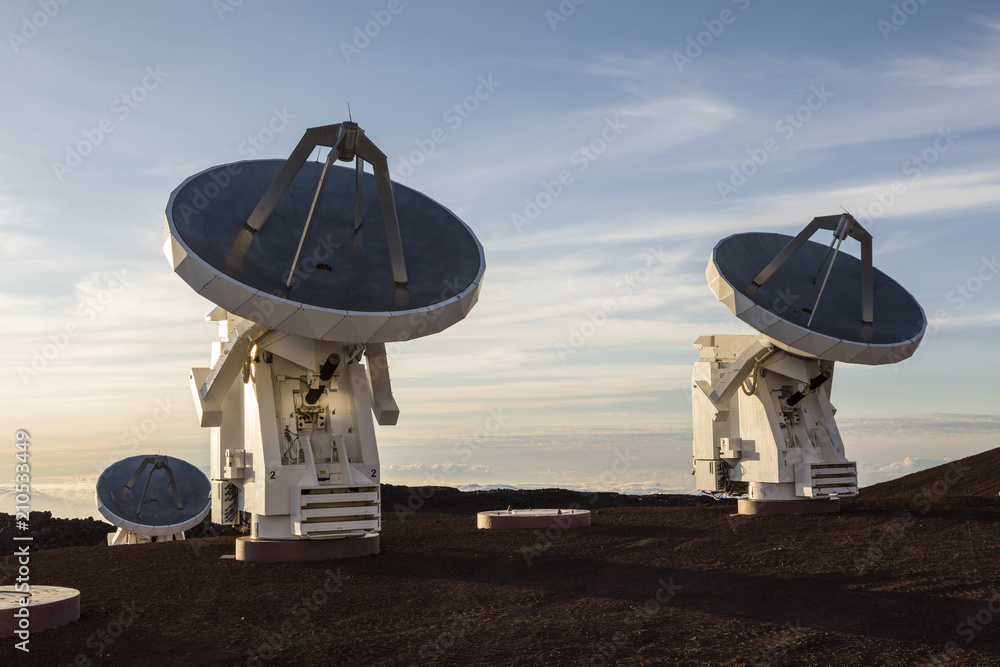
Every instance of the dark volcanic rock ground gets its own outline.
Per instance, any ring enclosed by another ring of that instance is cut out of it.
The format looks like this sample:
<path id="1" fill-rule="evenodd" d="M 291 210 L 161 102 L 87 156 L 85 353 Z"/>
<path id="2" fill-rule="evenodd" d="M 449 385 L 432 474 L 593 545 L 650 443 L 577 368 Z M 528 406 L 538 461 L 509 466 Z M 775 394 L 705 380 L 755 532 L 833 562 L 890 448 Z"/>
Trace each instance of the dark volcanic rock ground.
<path id="1" fill-rule="evenodd" d="M 616 506 L 642 507 L 669 506 L 687 506 L 732 504 L 733 501 L 719 500 L 706 496 L 662 494 L 642 496 L 626 495 L 615 493 L 582 493 L 560 489 L 545 489 L 532 491 L 490 490 L 462 492 L 450 487 L 409 487 L 385 484 L 381 487 L 384 521 L 404 520 L 419 511 L 466 515 L 511 506 L 516 509 L 551 507 L 594 509 Z M 52 517 L 50 512 L 30 512 L 29 523 L 33 539 L 29 549 L 37 550 L 77 546 L 106 545 L 107 534 L 115 531 L 115 527 L 106 522 L 92 519 L 65 519 Z M 213 524 L 207 519 L 186 534 L 188 538 L 197 538 L 240 535 L 234 527 Z M 14 547 L 13 536 L 17 534 L 14 516 L 0 512 L 0 553 L 10 553 Z"/>
<path id="2" fill-rule="evenodd" d="M 31 635 L 31 654 L 16 653 L 11 639 L 0 640 L 0 664 L 183 665 L 604 665 L 710 664 L 725 665 L 906 665 L 921 664 L 1000 665 L 1000 497 L 936 494 L 934 474 L 888 494 L 863 495 L 833 515 L 734 517 L 732 505 L 693 497 L 595 498 L 557 490 L 460 494 L 452 489 L 384 487 L 381 554 L 371 557 L 299 564 L 243 563 L 219 558 L 234 551 L 232 536 L 113 548 L 100 545 L 47 549 L 31 553 L 31 582 L 76 587 L 82 593 L 82 619 L 69 626 Z M 566 506 L 574 502 L 593 511 L 593 526 L 569 531 L 478 531 L 473 514 L 484 509 Z M 15 557 L 0 557 L 0 583 L 11 583 Z"/>
<path id="3" fill-rule="evenodd" d="M 76 546 L 107 545 L 107 534 L 115 532 L 116 528 L 108 523 L 89 518 L 81 519 L 65 519 L 52 517 L 50 512 L 31 512 L 29 516 L 30 535 L 34 538 L 29 545 L 31 551 Z M 16 529 L 15 515 L 0 513 L 0 553 L 11 553 L 15 546 L 14 536 L 22 533 Z M 206 520 L 186 533 L 189 538 L 198 538 L 220 536 L 234 536 L 240 533 L 231 527 L 213 524 Z"/>

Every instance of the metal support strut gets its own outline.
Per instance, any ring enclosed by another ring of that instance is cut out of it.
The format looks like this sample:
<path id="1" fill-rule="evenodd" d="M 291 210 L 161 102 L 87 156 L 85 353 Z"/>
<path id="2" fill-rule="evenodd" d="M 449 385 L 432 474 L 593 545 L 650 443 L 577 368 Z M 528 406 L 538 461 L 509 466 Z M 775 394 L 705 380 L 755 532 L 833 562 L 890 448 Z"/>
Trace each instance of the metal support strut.
<path id="1" fill-rule="evenodd" d="M 330 168 L 335 160 L 347 162 L 355 161 L 356 176 L 355 191 L 355 230 L 359 229 L 362 223 L 361 204 L 363 168 L 365 161 L 372 165 L 380 204 L 394 280 L 398 286 L 407 286 L 408 278 L 389 172 L 387 158 L 364 133 L 357 123 L 347 121 L 337 124 L 308 129 L 260 200 L 246 222 L 246 229 L 255 234 L 261 229 L 317 145 L 331 148 L 290 269 L 286 290 L 290 290 L 303 248 L 320 204 Z"/>
<path id="2" fill-rule="evenodd" d="M 157 455 L 154 457 L 148 457 L 144 458 L 138 469 L 125 485 L 124 491 L 130 490 L 147 466 L 153 465 L 148 474 L 143 489 L 136 507 L 136 517 L 140 516 L 143 501 L 145 497 L 151 479 L 154 471 L 159 469 L 163 469 L 168 479 L 168 488 L 173 492 L 176 505 L 179 510 L 183 510 L 183 506 L 180 496 L 174 477 L 172 469 L 167 462 L 165 457 Z"/>
<path id="3" fill-rule="evenodd" d="M 813 315 L 821 297 L 841 243 L 848 235 L 861 243 L 862 335 L 862 339 L 870 339 L 872 334 L 873 314 L 873 286 L 872 235 L 848 213 L 815 218 L 778 253 L 758 274 L 744 290 L 745 295 L 752 297 L 763 284 L 772 277 L 776 271 L 820 229 L 827 229 L 834 232 L 836 246 L 807 325 L 811 325 Z"/>

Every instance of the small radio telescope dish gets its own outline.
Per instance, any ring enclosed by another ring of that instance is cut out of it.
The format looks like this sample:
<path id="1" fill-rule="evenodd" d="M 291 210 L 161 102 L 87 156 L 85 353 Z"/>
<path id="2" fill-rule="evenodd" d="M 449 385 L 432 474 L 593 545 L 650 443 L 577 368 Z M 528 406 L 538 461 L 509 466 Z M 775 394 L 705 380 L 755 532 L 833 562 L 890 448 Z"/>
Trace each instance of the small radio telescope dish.
<path id="1" fill-rule="evenodd" d="M 781 349 L 801 355 L 845 362 L 872 365 L 898 362 L 911 356 L 918 346 L 926 327 L 925 313 L 912 295 L 891 278 L 872 266 L 872 236 L 849 215 L 832 215 L 816 218 L 794 238 L 786 235 L 752 232 L 733 235 L 721 240 L 714 249 L 707 271 L 709 285 L 720 301 L 741 320 L 761 333 Z M 861 259 L 839 251 L 841 243 L 848 235 L 861 242 Z M 819 229 L 834 230 L 834 239 L 829 247 L 807 240 Z"/>
<path id="2" fill-rule="evenodd" d="M 96 493 L 98 509 L 107 520 L 118 528 L 117 533 L 108 536 L 108 544 L 113 545 L 184 539 L 184 531 L 192 528 L 200 523 L 211 509 L 211 486 L 208 477 L 196 467 L 178 458 L 158 455 L 137 455 L 120 460 L 105 469 L 98 479 Z"/>

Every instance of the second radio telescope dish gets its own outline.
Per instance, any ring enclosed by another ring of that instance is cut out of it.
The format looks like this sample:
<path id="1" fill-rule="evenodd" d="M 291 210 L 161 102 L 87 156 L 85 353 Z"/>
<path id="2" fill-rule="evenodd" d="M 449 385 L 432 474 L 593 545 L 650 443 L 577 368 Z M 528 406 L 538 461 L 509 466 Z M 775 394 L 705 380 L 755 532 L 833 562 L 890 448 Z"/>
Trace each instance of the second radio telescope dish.
<path id="1" fill-rule="evenodd" d="M 211 483 L 205 474 L 190 463 L 174 457 L 154 455 L 137 455 L 120 460 L 105 469 L 98 479 L 96 493 L 99 512 L 111 523 L 123 531 L 147 538 L 162 538 L 179 535 L 201 523 L 211 508 Z"/>
<path id="2" fill-rule="evenodd" d="M 231 313 L 284 332 L 315 339 L 353 343 L 385 343 L 436 333 L 463 319 L 476 302 L 485 268 L 483 248 L 470 229 L 452 212 L 421 193 L 389 180 L 385 157 L 353 122 L 310 129 L 289 160 L 252 160 L 213 167 L 187 179 L 172 193 L 166 211 L 164 250 L 176 271 L 194 290 Z M 338 159 L 352 159 L 353 154 L 374 164 L 375 175 L 331 164 Z M 304 161 L 316 145 L 335 146 L 326 163 Z"/>
<path id="3" fill-rule="evenodd" d="M 913 296 L 893 279 L 871 266 L 871 237 L 850 215 L 817 217 L 797 236 L 753 232 L 736 234 L 721 240 L 715 247 L 706 272 L 709 285 L 720 301 L 741 320 L 761 333 L 779 347 L 796 354 L 845 362 L 874 365 L 898 362 L 912 356 L 927 328 L 924 312 Z M 835 241 L 850 235 L 862 242 L 862 259 L 806 239 L 818 229 L 835 229 Z"/>

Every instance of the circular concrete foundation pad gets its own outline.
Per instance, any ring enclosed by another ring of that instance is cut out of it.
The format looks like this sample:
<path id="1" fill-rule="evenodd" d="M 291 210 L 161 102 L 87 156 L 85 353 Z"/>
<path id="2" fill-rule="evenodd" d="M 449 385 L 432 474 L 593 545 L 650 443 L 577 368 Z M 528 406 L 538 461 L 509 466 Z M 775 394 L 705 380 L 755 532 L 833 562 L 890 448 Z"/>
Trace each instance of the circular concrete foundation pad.
<path id="1" fill-rule="evenodd" d="M 829 499 L 806 500 L 758 500 L 738 499 L 738 514 L 743 515 L 809 514 L 838 512 L 840 508 L 840 498 L 827 498 Z"/>
<path id="2" fill-rule="evenodd" d="M 17 592 L 14 585 L 0 587 L 0 637 L 11 637 L 19 630 L 28 630 L 31 634 L 48 629 L 67 625 L 80 619 L 80 592 L 76 589 L 65 587 L 31 585 L 29 592 Z M 22 607 L 21 600 L 27 600 L 27 605 Z M 24 618 L 28 627 L 21 627 Z M 27 617 L 23 616 L 23 609 L 27 609 Z"/>
<path id="3" fill-rule="evenodd" d="M 565 510 L 553 509 L 530 509 L 528 510 L 504 510 L 481 512 L 477 515 L 477 526 L 481 529 L 522 529 L 545 528 L 554 527 L 562 529 L 567 529 L 591 525 L 591 514 L 589 510 L 569 509 Z"/>
<path id="4" fill-rule="evenodd" d="M 244 537 L 236 538 L 236 560 L 251 562 L 302 562 L 357 557 L 379 554 L 379 535 L 361 537 L 352 537 L 336 539 L 266 540 Z"/>

